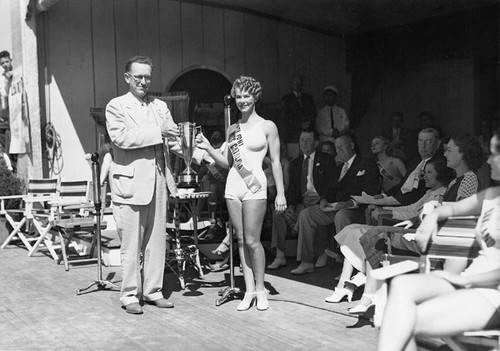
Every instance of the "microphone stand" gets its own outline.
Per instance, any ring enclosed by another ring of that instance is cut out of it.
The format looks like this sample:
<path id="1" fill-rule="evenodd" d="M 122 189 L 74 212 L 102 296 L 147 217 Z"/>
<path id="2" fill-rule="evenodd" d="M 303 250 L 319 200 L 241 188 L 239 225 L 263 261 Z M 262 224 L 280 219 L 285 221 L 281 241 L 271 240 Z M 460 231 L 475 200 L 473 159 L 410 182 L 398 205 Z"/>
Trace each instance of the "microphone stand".
<path id="1" fill-rule="evenodd" d="M 101 212 L 102 208 L 101 197 L 100 178 L 99 161 L 98 163 L 99 154 L 96 152 L 91 155 L 92 165 L 93 191 L 93 196 L 94 202 L 96 223 L 95 226 L 96 243 L 97 255 L 97 279 L 91 282 L 87 287 L 76 290 L 76 294 L 80 295 L 92 287 L 97 285 L 97 290 L 116 289 L 120 290 L 117 285 L 108 280 L 103 280 L 102 275 L 102 267 L 101 234 Z"/>
<path id="2" fill-rule="evenodd" d="M 229 221 L 229 232 L 231 236 L 229 242 L 229 255 L 230 277 L 230 286 L 219 290 L 218 295 L 221 297 L 215 300 L 215 306 L 219 306 L 229 299 L 235 297 L 236 295 L 240 295 L 240 289 L 234 286 L 234 273 L 233 240 L 233 226 Z M 233 101 L 233 99 L 229 94 L 224 97 L 224 116 L 226 135 L 226 140 L 228 140 L 227 130 L 231 123 L 231 104 Z"/>

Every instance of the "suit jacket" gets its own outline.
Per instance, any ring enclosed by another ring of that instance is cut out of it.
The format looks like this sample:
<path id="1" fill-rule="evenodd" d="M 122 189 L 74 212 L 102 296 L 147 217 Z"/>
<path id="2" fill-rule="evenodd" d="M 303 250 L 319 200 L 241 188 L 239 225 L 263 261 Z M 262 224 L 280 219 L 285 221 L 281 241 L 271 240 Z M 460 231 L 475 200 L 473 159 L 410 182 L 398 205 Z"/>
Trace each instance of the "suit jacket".
<path id="1" fill-rule="evenodd" d="M 328 190 L 328 184 L 330 183 L 336 168 L 334 160 L 330 155 L 317 151 L 316 150 L 313 163 L 313 184 L 320 197 L 326 197 Z M 302 202 L 302 194 L 300 188 L 302 171 L 303 157 L 302 155 L 291 161 L 289 173 L 290 174 L 289 185 L 286 196 L 288 205 L 296 205 Z"/>
<path id="2" fill-rule="evenodd" d="M 151 202 L 155 186 L 156 158 L 155 146 L 161 150 L 165 159 L 165 174 L 168 187 L 171 193 L 176 193 L 176 188 L 170 165 L 169 151 L 181 153 L 180 143 L 176 138 L 167 140 L 162 137 L 160 126 L 164 123 L 170 123 L 175 124 L 165 102 L 148 96 L 150 108 L 157 122 L 157 125 L 148 124 L 138 99 L 130 93 L 111 99 L 105 110 L 107 129 L 112 142 L 114 158 L 110 171 L 112 198 L 114 202 L 125 204 L 140 205 L 145 205 Z"/>
<path id="3" fill-rule="evenodd" d="M 312 96 L 308 94 L 301 92 L 301 103 L 292 91 L 291 92 L 283 96 L 281 100 L 280 111 L 280 119 L 277 123 L 283 138 L 288 143 L 296 143 L 298 140 L 302 129 L 301 124 L 303 122 L 309 122 L 312 128 L 314 125 L 316 110 Z"/>
<path id="4" fill-rule="evenodd" d="M 343 178 L 339 181 L 340 175 L 343 165 L 339 165 L 336 169 L 334 173 L 332 184 L 326 198 L 330 202 L 346 201 L 351 199 L 351 195 L 360 195 L 363 191 L 372 195 L 376 194 L 378 190 L 379 180 L 380 175 L 378 169 L 374 160 L 356 155 L 349 169 Z"/>
<path id="5" fill-rule="evenodd" d="M 399 201 L 400 205 L 409 205 L 417 201 L 425 194 L 428 189 L 426 188 L 424 180 L 422 179 L 419 180 L 418 187 L 411 191 L 404 194 L 401 192 L 401 188 L 411 174 L 422 160 L 421 158 L 412 160 L 409 164 L 411 165 L 408 169 L 407 173 L 398 185 L 392 188 L 386 195 L 392 196 Z M 442 152 L 437 151 L 433 157 L 426 162 L 438 160 L 445 160 L 444 156 Z"/>

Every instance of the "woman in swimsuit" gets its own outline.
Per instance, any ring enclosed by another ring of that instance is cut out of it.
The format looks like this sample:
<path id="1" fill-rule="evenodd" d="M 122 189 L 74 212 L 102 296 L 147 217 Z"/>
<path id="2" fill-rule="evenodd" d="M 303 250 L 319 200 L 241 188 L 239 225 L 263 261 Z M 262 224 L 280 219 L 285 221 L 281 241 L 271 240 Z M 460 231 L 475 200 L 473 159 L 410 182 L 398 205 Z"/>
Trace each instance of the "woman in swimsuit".
<path id="1" fill-rule="evenodd" d="M 262 168 L 264 157 L 269 154 L 273 176 L 276 184 L 275 210 L 281 212 L 286 210 L 286 201 L 284 193 L 283 176 L 280 161 L 280 142 L 277 128 L 274 123 L 259 116 L 255 110 L 255 104 L 261 97 L 261 84 L 251 77 L 242 76 L 235 80 L 231 92 L 237 107 L 241 112 L 241 119 L 228 128 L 228 151 L 225 155 L 213 149 L 207 139 L 202 134 L 198 140 L 200 148 L 205 149 L 217 164 L 230 169 L 226 183 L 225 196 L 230 219 L 237 237 L 239 253 L 243 271 L 246 290 L 245 295 L 237 310 L 242 311 L 249 309 L 256 299 L 257 309 L 264 310 L 268 309 L 267 291 L 264 286 L 265 256 L 263 247 L 260 240 L 263 221 L 266 210 L 267 193 L 266 189 L 267 185 L 266 176 Z"/>
<path id="2" fill-rule="evenodd" d="M 389 141 L 380 136 L 377 136 L 372 139 L 371 148 L 372 153 L 376 156 L 378 169 L 381 175 L 381 191 L 386 192 L 395 186 L 398 185 L 401 180 L 406 174 L 406 168 L 403 162 L 398 158 L 392 157 L 389 147 Z"/>

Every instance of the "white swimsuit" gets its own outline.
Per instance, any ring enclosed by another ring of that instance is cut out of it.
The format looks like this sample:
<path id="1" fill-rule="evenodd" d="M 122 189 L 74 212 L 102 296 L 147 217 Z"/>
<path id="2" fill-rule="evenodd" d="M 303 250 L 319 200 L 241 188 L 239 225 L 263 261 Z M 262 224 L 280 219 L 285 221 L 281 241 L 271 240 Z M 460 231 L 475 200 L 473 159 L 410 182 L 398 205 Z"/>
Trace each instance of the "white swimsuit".
<path id="1" fill-rule="evenodd" d="M 240 148 L 243 148 L 246 155 L 245 162 L 246 167 L 251 170 L 261 185 L 259 190 L 254 193 L 249 189 L 245 181 L 240 174 L 235 166 L 234 162 L 229 171 L 226 183 L 225 194 L 225 199 L 237 199 L 241 201 L 263 199 L 267 199 L 267 183 L 266 176 L 263 170 L 262 165 L 265 156 L 268 150 L 267 138 L 262 129 L 262 124 L 266 121 L 262 120 L 249 128 L 245 128 L 245 124 L 240 124 L 242 138 L 244 143 Z"/>

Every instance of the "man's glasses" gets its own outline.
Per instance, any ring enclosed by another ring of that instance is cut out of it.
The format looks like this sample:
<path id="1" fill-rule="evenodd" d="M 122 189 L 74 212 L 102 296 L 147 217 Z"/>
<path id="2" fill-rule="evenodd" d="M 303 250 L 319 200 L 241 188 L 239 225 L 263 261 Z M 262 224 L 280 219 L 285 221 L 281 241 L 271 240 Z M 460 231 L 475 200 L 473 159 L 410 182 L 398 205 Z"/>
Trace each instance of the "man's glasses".
<path id="1" fill-rule="evenodd" d="M 148 76 L 138 75 L 133 75 L 129 73 L 127 73 L 128 76 L 132 78 L 135 82 L 136 84 L 140 83 L 144 80 L 146 83 L 150 83 L 152 78 L 151 76 L 147 75 Z"/>

